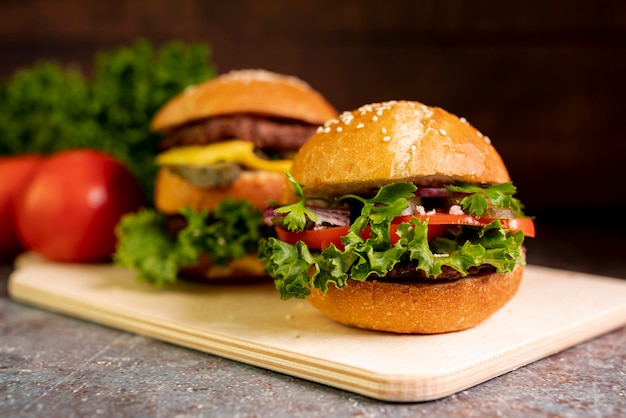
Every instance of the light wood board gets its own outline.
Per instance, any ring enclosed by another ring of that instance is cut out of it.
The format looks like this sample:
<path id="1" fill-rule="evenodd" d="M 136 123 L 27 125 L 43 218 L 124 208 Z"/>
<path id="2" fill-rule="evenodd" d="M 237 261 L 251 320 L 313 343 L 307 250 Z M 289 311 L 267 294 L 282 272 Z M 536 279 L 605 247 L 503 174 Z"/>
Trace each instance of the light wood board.
<path id="1" fill-rule="evenodd" d="M 298 377 L 387 401 L 423 401 L 437 399 L 468 388 L 626 324 L 626 281 L 528 265 L 519 292 L 511 302 L 484 323 L 470 330 L 440 335 L 398 335 L 354 329 L 329 321 L 303 300 L 281 301 L 272 284 L 237 286 L 207 285 L 182 283 L 163 289 L 157 289 L 135 280 L 133 272 L 109 265 L 87 265 L 50 263 L 30 253 L 18 258 L 9 282 L 9 292 L 14 299 L 36 306 Z"/>

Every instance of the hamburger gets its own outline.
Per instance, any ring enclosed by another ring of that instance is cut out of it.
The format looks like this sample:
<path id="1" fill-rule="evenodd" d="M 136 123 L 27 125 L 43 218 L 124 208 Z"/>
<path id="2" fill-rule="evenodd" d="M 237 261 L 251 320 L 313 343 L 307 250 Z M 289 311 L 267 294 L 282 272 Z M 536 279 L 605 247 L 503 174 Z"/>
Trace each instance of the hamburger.
<path id="1" fill-rule="evenodd" d="M 264 277 L 263 266 L 257 258 L 259 240 L 272 232 L 263 225 L 262 212 L 269 202 L 280 198 L 285 184 L 285 172 L 290 169 L 292 156 L 326 120 L 337 116 L 337 112 L 321 94 L 300 78 L 257 69 L 246 69 L 228 72 L 201 84 L 190 86 L 164 104 L 153 117 L 149 128 L 160 136 L 156 161 L 158 167 L 154 190 L 154 208 L 124 219 L 118 227 L 119 242 L 115 259 L 117 263 L 137 269 L 141 277 L 157 285 L 175 281 L 179 277 L 216 281 L 237 279 L 252 280 Z"/>
<path id="2" fill-rule="evenodd" d="M 392 101 L 366 105 L 326 122 L 295 156 L 288 178 L 289 183 L 281 202 L 268 208 L 265 213 L 266 224 L 275 228 L 277 236 L 268 238 L 261 247 L 260 255 L 282 298 L 305 298 L 330 319 L 350 326 L 388 332 L 430 334 L 458 331 L 476 326 L 500 309 L 515 295 L 522 279 L 525 262 L 524 239 L 535 235 L 533 220 L 523 214 L 523 205 L 514 195 L 516 191 L 501 157 L 488 139 L 466 121 L 439 108 L 412 101 Z"/>

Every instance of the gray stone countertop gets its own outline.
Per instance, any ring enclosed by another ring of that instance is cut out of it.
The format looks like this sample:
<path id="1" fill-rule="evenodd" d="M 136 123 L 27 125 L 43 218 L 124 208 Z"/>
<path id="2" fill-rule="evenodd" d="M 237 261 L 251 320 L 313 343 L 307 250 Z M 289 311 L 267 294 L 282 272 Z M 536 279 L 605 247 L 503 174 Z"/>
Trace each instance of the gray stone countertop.
<path id="1" fill-rule="evenodd" d="M 504 416 L 511 417 L 626 417 L 626 328 L 622 328 L 440 400 L 418 403 L 389 403 L 162 342 L 21 304 L 11 300 L 7 292 L 7 281 L 12 267 L 4 263 L 0 268 L 0 417 L 197 417 L 289 417 L 298 416 L 321 417 L 444 417 L 453 416 L 476 417 Z M 529 263 L 589 272 L 626 279 L 626 259 L 622 242 L 611 251 L 581 252 L 575 240 L 557 234 L 558 238 L 529 243 Z M 603 242 L 614 238 L 602 236 Z M 542 232 L 551 237 L 550 229 Z"/>

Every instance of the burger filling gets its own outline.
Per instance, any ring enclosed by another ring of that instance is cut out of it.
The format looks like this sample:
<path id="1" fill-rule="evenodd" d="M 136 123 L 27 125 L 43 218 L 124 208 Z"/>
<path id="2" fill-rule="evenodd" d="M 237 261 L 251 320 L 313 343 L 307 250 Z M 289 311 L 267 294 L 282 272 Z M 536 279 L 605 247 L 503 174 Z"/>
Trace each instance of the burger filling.
<path id="1" fill-rule="evenodd" d="M 315 133 L 316 125 L 298 121 L 243 114 L 210 117 L 199 121 L 194 121 L 166 132 L 164 138 L 159 144 L 160 153 L 157 157 L 157 164 L 166 167 L 192 184 L 198 187 L 224 187 L 237 180 L 243 170 L 262 170 L 282 172 L 289 170 L 293 154 Z"/>
<path id="2" fill-rule="evenodd" d="M 113 259 L 116 264 L 134 269 L 138 279 L 158 287 L 177 282 L 179 278 L 184 276 L 183 272 L 196 265 L 204 255 L 210 254 L 211 261 L 214 265 L 225 267 L 232 261 L 257 252 L 259 241 L 263 238 L 274 234 L 263 223 L 262 212 L 245 200 L 235 201 L 227 199 L 210 212 L 206 211 L 195 211 L 188 208 L 182 208 L 179 215 L 165 215 L 154 210 L 145 208 L 139 212 L 125 215 L 116 227 L 117 245 Z"/>
<path id="3" fill-rule="evenodd" d="M 233 115 L 216 116 L 193 122 L 177 127 L 166 133 L 164 138 L 159 144 L 161 151 L 182 146 L 208 144 L 227 138 L 238 138 L 253 143 L 256 148 L 277 151 L 291 151 L 299 149 L 315 132 L 318 126 L 297 121 L 243 114 Z"/>
<path id="4" fill-rule="evenodd" d="M 287 205 L 274 205 L 264 213 L 265 224 L 275 227 L 277 237 L 263 241 L 260 252 L 267 273 L 272 276 L 283 300 L 293 297 L 304 298 L 310 294 L 310 287 L 326 291 L 330 282 L 340 288 L 347 285 L 349 278 L 362 281 L 368 279 L 398 281 L 451 280 L 491 273 L 512 272 L 516 265 L 525 264 L 523 242 L 525 236 L 534 237 L 534 225 L 531 219 L 523 215 L 521 202 L 513 196 L 517 189 L 510 183 L 489 186 L 457 183 L 438 188 L 417 186 L 411 183 L 397 183 L 384 186 L 367 196 L 345 195 L 330 200 L 304 196 L 302 188 L 292 177 L 287 175 L 300 201 Z"/>
<path id="5" fill-rule="evenodd" d="M 189 208 L 181 208 L 180 213 L 166 215 L 150 209 L 125 216 L 117 227 L 118 244 L 114 259 L 117 264 L 136 269 L 139 279 L 158 286 L 176 282 L 183 272 L 198 263 L 201 257 L 209 254 L 213 265 L 224 267 L 233 261 L 258 252 L 259 240 L 274 235 L 273 230 L 264 225 L 262 212 L 247 201 L 226 199 L 211 211 L 196 211 Z M 292 154 L 315 132 L 316 126 L 289 120 L 273 119 L 250 115 L 233 115 L 212 117 L 176 128 L 166 133 L 160 145 L 161 153 L 156 156 L 156 163 L 200 188 L 225 187 L 236 181 L 245 170 L 258 170 L 284 173 L 290 169 Z"/>

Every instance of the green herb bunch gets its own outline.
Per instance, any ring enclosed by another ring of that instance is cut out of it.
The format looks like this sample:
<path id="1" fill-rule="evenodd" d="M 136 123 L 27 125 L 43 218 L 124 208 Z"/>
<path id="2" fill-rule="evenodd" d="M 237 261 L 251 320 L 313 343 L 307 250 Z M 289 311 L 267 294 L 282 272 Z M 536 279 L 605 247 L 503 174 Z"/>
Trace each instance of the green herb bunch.
<path id="1" fill-rule="evenodd" d="M 18 71 L 10 78 L 0 83 L 0 155 L 13 155 L 25 153 L 49 154 L 64 149 L 82 147 L 97 149 L 110 153 L 123 162 L 139 180 L 150 202 L 156 168 L 153 161 L 159 137 L 149 131 L 149 122 L 158 108 L 188 85 L 206 80 L 215 75 L 215 66 L 210 60 L 210 51 L 207 45 L 169 42 L 156 49 L 148 40 L 137 40 L 133 44 L 113 50 L 99 52 L 94 56 L 93 76 L 88 78 L 76 67 L 65 67 L 54 61 L 43 61 Z"/>

